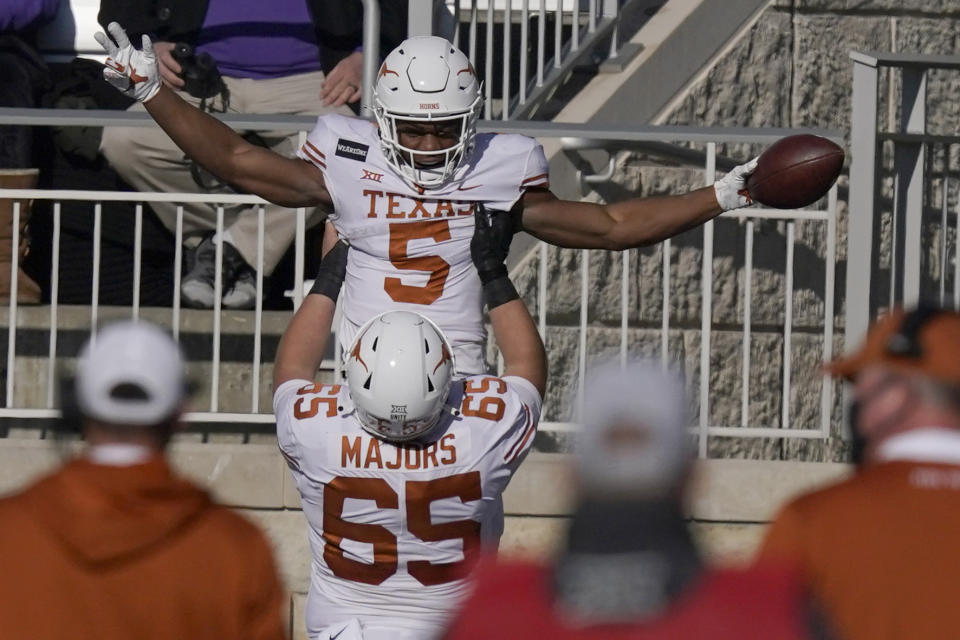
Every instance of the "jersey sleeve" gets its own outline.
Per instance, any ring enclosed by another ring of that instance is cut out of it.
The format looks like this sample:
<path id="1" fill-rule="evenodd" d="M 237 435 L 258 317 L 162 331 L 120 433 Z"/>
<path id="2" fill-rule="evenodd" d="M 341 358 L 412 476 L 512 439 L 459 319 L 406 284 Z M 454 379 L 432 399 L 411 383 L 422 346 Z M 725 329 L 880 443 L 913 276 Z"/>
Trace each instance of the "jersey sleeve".
<path id="1" fill-rule="evenodd" d="M 497 185 L 485 199 L 488 206 L 509 212 L 529 188 L 547 188 L 549 184 L 549 170 L 542 146 L 535 140 L 527 136 L 512 134 L 498 134 L 490 146 L 489 157 L 492 164 L 490 174 L 483 177 L 492 184 Z"/>
<path id="2" fill-rule="evenodd" d="M 297 150 L 296 156 L 312 164 L 325 173 L 327 168 L 327 157 L 325 149 L 328 149 L 329 130 L 324 118 L 319 117 L 313 129 L 308 133 L 305 141 L 301 147 Z"/>
<path id="3" fill-rule="evenodd" d="M 520 403 L 531 411 L 535 422 L 539 422 L 540 415 L 542 407 L 542 399 L 539 392 L 534 385 L 524 378 L 516 376 L 506 376 L 502 379 L 507 383 L 509 391 L 516 395 Z"/>
<path id="4" fill-rule="evenodd" d="M 332 154 L 331 150 L 335 147 L 335 143 L 330 142 L 337 136 L 331 131 L 330 123 L 327 116 L 320 116 L 312 130 L 308 133 L 305 141 L 296 152 L 297 157 L 311 164 L 321 171 L 324 177 L 325 187 L 336 204 L 336 195 L 334 191 L 335 180 L 329 179 L 328 172 L 328 157 Z M 329 218 L 334 222 L 337 218 L 335 206 L 333 211 L 329 214 Z"/>
<path id="5" fill-rule="evenodd" d="M 299 390 L 306 386 L 314 384 L 310 381 L 293 379 L 285 382 L 278 387 L 274 393 L 273 404 L 277 430 L 278 444 L 281 452 L 288 464 L 296 470 L 300 465 L 300 448 L 297 438 L 293 414 L 293 406 L 297 399 Z"/>
<path id="6" fill-rule="evenodd" d="M 502 462 L 515 470 L 523 460 L 532 447 L 541 413 L 542 399 L 539 392 L 530 382 L 523 378 L 514 376 L 507 376 L 502 379 L 506 384 L 509 398 L 508 405 L 515 407 L 514 418 L 511 427 L 507 430 L 502 446 Z"/>
<path id="7" fill-rule="evenodd" d="M 460 414 L 466 419 L 475 421 L 476 434 L 484 439 L 483 449 L 490 469 L 508 470 L 507 478 L 516 470 L 532 446 L 540 416 L 542 400 L 536 388 L 524 378 L 510 376 L 503 378 L 484 375 L 467 377 L 464 382 L 464 393 Z"/>
<path id="8" fill-rule="evenodd" d="M 546 159 L 542 145 L 533 140 L 533 144 L 526 158 L 523 175 L 520 185 L 520 190 L 521 194 L 530 188 L 549 188 L 549 166 Z"/>

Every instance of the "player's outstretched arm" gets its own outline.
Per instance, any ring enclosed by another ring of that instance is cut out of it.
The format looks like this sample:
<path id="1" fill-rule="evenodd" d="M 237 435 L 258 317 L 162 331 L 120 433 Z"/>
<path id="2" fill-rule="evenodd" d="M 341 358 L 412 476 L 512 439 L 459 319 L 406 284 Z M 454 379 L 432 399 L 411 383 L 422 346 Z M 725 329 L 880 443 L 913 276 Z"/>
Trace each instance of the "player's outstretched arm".
<path id="1" fill-rule="evenodd" d="M 302 160 L 288 158 L 248 142 L 223 123 L 186 102 L 162 84 L 155 54 L 149 36 L 143 35 L 141 50 L 135 48 L 120 25 L 114 22 L 107 26 L 110 36 L 98 31 L 94 36 L 108 54 L 103 77 L 117 89 L 143 103 L 152 117 L 170 137 L 189 157 L 227 183 L 283 206 L 296 207 L 330 203 L 330 197 L 324 185 L 322 173 Z"/>
<path id="2" fill-rule="evenodd" d="M 654 244 L 702 224 L 725 211 L 749 205 L 752 201 L 745 195 L 745 181 L 756 166 L 756 159 L 737 167 L 713 185 L 692 191 L 682 195 L 631 199 L 606 205 L 602 204 L 560 200 L 547 190 L 530 190 L 523 196 L 521 218 L 522 228 L 538 238 L 561 247 L 621 250 Z"/>
<path id="3" fill-rule="evenodd" d="M 323 258 L 312 288 L 295 314 L 283 335 L 279 344 L 275 363 L 273 385 L 274 391 L 287 380 L 313 380 L 322 361 L 331 333 L 331 328 L 336 306 L 336 302 L 346 271 L 348 245 L 341 240 L 337 242 Z"/>
<path id="4" fill-rule="evenodd" d="M 513 223 L 508 212 L 487 210 L 479 202 L 476 207 L 474 236 L 471 242 L 471 255 L 482 283 L 484 300 L 488 307 L 493 332 L 504 359 L 504 376 L 521 376 L 536 387 L 542 398 L 545 391 L 547 366 L 544 346 L 530 314 L 509 278 L 505 263 L 513 233 Z"/>

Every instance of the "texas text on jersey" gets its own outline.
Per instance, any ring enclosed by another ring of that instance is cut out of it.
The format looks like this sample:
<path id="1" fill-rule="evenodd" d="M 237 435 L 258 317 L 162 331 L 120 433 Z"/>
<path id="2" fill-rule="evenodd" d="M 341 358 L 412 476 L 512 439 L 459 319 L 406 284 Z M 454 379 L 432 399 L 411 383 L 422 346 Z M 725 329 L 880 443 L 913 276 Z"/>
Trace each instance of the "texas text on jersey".
<path id="1" fill-rule="evenodd" d="M 357 422 L 346 385 L 321 385 L 304 380 L 291 380 L 277 388 L 274 403 L 280 447 L 295 477 L 309 525 L 314 558 L 306 610 L 307 627 L 311 637 L 326 626 L 355 617 L 364 625 L 364 637 L 436 637 L 465 593 L 465 574 L 481 548 L 495 548 L 503 529 L 502 492 L 533 443 L 541 406 L 540 394 L 527 380 L 515 377 L 474 376 L 454 382 L 446 405 L 460 408 L 459 416 L 445 411 L 440 423 L 418 441 L 395 444 L 372 436 Z"/>
<path id="2" fill-rule="evenodd" d="M 471 152 L 451 180 L 428 192 L 411 186 L 393 170 L 382 152 L 376 125 L 364 120 L 336 115 L 321 116 L 297 155 L 321 169 L 335 208 L 330 217 L 339 233 L 351 246 L 343 292 L 342 321 L 338 336 L 343 346 L 351 344 L 357 329 L 383 309 L 402 309 L 423 313 L 440 326 L 454 348 L 458 373 L 470 375 L 485 372 L 483 349 L 485 335 L 480 284 L 470 258 L 474 203 L 481 202 L 493 209 L 510 210 L 528 188 L 548 186 L 548 169 L 541 145 L 529 137 L 510 134 L 478 134 Z"/>

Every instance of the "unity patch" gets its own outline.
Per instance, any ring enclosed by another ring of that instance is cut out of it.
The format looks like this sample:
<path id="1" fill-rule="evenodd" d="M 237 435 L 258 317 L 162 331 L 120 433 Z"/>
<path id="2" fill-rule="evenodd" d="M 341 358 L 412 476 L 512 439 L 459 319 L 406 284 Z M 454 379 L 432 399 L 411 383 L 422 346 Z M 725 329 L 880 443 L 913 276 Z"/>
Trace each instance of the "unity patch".
<path id="1" fill-rule="evenodd" d="M 338 138 L 335 155 L 357 161 L 364 162 L 367 157 L 369 146 L 358 142 Z"/>

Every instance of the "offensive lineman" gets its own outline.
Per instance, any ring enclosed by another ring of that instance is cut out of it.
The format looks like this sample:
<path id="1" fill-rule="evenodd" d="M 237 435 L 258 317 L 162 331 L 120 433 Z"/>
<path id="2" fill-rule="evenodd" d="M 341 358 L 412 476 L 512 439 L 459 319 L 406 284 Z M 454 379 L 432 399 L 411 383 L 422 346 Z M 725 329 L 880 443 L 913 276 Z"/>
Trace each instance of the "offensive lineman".
<path id="1" fill-rule="evenodd" d="M 460 374 L 484 372 L 481 288 L 468 256 L 475 202 L 512 213 L 515 227 L 557 246 L 579 248 L 625 249 L 656 243 L 705 222 L 724 211 L 751 204 L 743 189 L 755 162 L 740 165 L 715 184 L 677 196 L 628 200 L 608 205 L 560 200 L 549 191 L 547 164 L 540 144 L 522 135 L 476 134 L 476 126 L 483 104 L 479 81 L 467 57 L 441 37 L 408 38 L 384 59 L 375 85 L 375 122 L 335 115 L 321 116 L 294 160 L 249 143 L 228 127 L 180 99 L 160 82 L 152 46 L 145 35 L 142 50 L 135 49 L 120 26 L 112 22 L 107 28 L 115 43 L 102 32 L 95 35 L 108 55 L 104 78 L 124 93 L 145 103 L 147 111 L 188 155 L 225 182 L 277 204 L 292 207 L 333 206 L 330 219 L 351 248 L 344 290 L 343 324 L 337 334 L 344 346 L 349 345 L 358 327 L 385 308 L 423 312 L 441 327 L 452 343 Z"/>
<path id="2" fill-rule="evenodd" d="M 324 258 L 315 285 L 295 315 L 281 341 L 276 361 L 274 406 L 280 446 L 296 480 L 310 528 L 313 563 L 305 616 L 309 637 L 371 640 L 432 638 L 440 634 L 467 587 L 465 576 L 482 548 L 495 549 L 503 529 L 502 493 L 532 444 L 539 418 L 546 375 L 545 350 L 529 313 L 510 282 L 504 263 L 513 227 L 507 212 L 487 215 L 480 206 L 471 251 L 505 367 L 503 378 L 481 375 L 453 380 L 454 356 L 442 332 L 423 315 L 397 310 L 376 316 L 360 329 L 345 362 L 346 385 L 324 385 L 313 381 L 329 336 L 337 296 L 346 268 L 348 248 L 341 240 Z"/>

